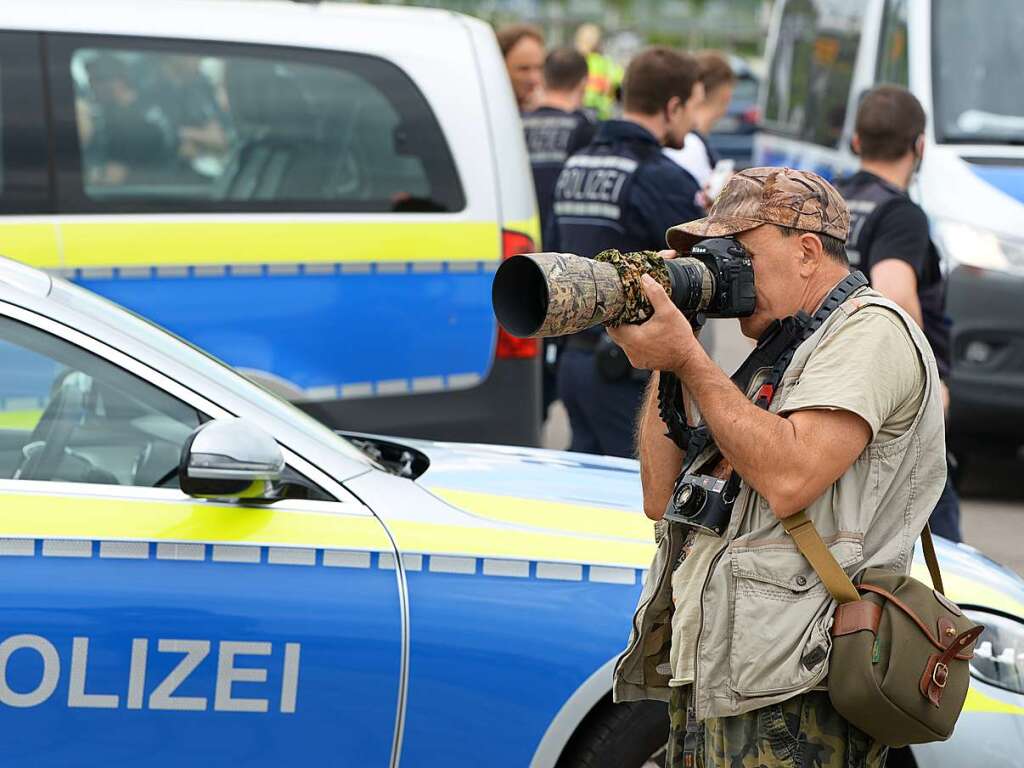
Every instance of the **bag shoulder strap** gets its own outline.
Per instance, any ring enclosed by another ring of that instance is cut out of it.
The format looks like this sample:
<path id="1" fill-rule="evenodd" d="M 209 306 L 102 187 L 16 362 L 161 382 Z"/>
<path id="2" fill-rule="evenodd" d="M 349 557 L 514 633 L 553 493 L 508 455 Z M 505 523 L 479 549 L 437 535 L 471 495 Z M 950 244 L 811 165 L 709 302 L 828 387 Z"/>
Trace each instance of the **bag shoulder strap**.
<path id="1" fill-rule="evenodd" d="M 798 548 L 819 576 L 831 595 L 840 603 L 854 602 L 860 599 L 857 588 L 829 551 L 814 525 L 805 512 L 802 511 L 782 520 L 782 524 Z M 926 524 L 921 533 L 922 548 L 933 586 L 939 593 L 944 594 L 944 588 L 929 525 Z"/>
<path id="2" fill-rule="evenodd" d="M 860 600 L 859 593 L 849 577 L 831 554 L 814 525 L 803 510 L 802 511 L 782 520 L 783 526 L 793 539 L 798 548 L 817 573 L 828 590 L 840 604 Z"/>
<path id="3" fill-rule="evenodd" d="M 931 533 L 930 526 L 927 522 L 920 535 L 922 546 L 923 555 L 928 569 L 933 588 L 941 594 L 945 595 L 944 587 Z"/>

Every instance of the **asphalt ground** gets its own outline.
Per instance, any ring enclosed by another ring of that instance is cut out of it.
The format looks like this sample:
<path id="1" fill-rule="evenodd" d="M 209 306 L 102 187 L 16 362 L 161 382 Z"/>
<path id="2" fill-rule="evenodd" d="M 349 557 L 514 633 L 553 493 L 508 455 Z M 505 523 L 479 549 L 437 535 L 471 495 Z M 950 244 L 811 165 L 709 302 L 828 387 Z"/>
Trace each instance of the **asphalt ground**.
<path id="1" fill-rule="evenodd" d="M 1011 455 L 972 462 L 961 478 L 961 523 L 965 542 L 1024 576 L 1024 467 L 1024 458 Z M 727 371 L 732 372 L 750 351 L 750 343 L 739 332 L 737 323 L 733 320 L 713 320 L 708 323 L 707 344 L 715 360 Z M 569 446 L 570 432 L 567 417 L 560 403 L 556 403 L 544 428 L 544 446 L 563 450 Z"/>

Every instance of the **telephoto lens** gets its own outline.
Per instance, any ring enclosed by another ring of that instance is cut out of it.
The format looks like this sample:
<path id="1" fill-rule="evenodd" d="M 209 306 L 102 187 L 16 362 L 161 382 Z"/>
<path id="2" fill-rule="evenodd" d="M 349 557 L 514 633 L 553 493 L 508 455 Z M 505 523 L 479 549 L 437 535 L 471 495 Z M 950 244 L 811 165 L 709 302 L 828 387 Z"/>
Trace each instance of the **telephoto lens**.
<path id="1" fill-rule="evenodd" d="M 599 324 L 641 323 L 650 316 L 652 309 L 641 288 L 639 278 L 644 273 L 650 274 L 666 288 L 674 303 L 683 313 L 723 317 L 745 317 L 753 312 L 755 301 L 752 266 L 749 257 L 738 242 L 731 238 L 715 238 L 699 242 L 686 256 L 666 260 L 651 252 L 624 254 L 606 250 L 593 259 L 562 253 L 539 253 L 514 256 L 503 263 L 496 272 L 492 287 L 492 302 L 496 317 L 508 332 L 519 337 L 547 337 L 569 335 Z"/>

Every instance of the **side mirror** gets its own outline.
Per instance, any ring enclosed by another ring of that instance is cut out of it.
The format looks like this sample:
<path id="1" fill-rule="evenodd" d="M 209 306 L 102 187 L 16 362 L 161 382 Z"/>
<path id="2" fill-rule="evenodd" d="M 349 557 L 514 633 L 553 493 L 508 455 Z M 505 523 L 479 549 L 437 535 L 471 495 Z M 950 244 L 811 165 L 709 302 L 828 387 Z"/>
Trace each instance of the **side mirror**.
<path id="1" fill-rule="evenodd" d="M 179 484 L 182 492 L 197 498 L 270 502 L 278 498 L 285 465 L 283 453 L 273 437 L 255 425 L 236 418 L 224 418 L 206 422 L 193 431 L 183 446 L 179 468 Z"/>

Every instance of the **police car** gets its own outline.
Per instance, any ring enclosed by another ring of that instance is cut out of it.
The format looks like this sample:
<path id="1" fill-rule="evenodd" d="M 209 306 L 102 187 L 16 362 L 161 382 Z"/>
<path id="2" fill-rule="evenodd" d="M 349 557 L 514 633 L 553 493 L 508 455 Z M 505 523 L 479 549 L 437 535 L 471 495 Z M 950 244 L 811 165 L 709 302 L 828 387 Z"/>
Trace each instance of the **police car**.
<path id="1" fill-rule="evenodd" d="M 664 708 L 652 703 L 615 706 L 610 701 L 611 677 L 654 546 L 649 521 L 641 514 L 636 462 L 519 448 L 432 443 L 337 434 L 190 345 L 80 287 L 16 262 L 0 259 L 0 710 L 5 765 L 197 765 L 508 766 L 658 766 L 667 731 Z M 921 766 L 1011 763 L 1024 749 L 1024 581 L 971 550 L 939 542 L 949 592 L 990 628 L 979 644 L 966 714 L 951 742 L 914 751 Z"/>

